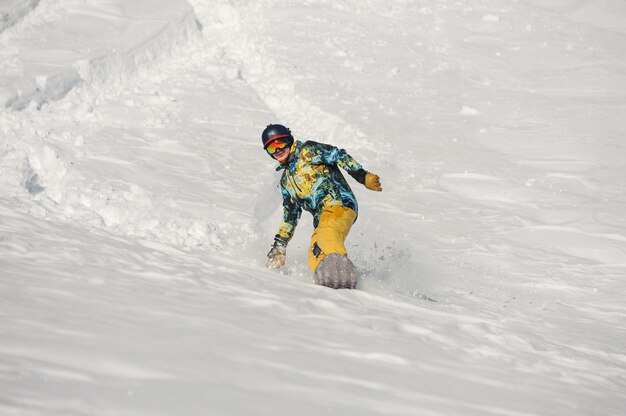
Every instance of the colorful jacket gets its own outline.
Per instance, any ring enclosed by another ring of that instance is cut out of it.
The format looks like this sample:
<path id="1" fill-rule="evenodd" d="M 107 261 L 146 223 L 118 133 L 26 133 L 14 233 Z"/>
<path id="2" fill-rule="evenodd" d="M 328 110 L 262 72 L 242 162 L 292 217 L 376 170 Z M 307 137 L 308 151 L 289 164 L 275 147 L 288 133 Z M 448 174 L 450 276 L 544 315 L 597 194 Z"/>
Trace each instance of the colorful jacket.
<path id="1" fill-rule="evenodd" d="M 361 165 L 357 162 L 344 150 L 333 146 L 312 141 L 303 142 L 296 140 L 292 145 L 288 161 L 278 167 L 277 171 L 284 169 L 280 183 L 283 200 L 283 220 L 275 237 L 275 241 L 280 244 L 286 245 L 292 237 L 303 209 L 312 213 L 314 217 L 314 226 L 317 227 L 322 210 L 325 206 L 340 205 L 350 208 L 358 213 L 358 206 L 357 201 L 351 189 L 339 169 L 341 167 L 360 183 L 364 184 L 366 172 Z"/>

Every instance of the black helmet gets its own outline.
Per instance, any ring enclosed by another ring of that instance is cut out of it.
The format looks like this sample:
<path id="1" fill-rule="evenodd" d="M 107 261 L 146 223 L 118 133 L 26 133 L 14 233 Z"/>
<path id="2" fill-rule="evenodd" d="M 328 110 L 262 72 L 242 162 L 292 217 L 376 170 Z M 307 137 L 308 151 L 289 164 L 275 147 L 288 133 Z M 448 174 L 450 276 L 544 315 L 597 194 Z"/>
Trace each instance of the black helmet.
<path id="1" fill-rule="evenodd" d="M 290 130 L 286 127 L 282 125 L 278 124 L 269 124 L 265 129 L 262 134 L 262 138 L 263 146 L 265 147 L 271 142 L 277 139 L 284 138 L 288 138 L 290 143 L 293 143 L 293 137 Z"/>

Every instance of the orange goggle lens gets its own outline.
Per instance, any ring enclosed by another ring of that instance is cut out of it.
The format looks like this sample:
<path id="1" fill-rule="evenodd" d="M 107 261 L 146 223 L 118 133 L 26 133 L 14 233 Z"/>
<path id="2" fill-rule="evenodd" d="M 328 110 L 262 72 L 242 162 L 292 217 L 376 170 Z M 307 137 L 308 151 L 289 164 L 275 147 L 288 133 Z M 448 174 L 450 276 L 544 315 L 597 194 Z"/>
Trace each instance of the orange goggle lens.
<path id="1" fill-rule="evenodd" d="M 278 150 L 283 149 L 289 145 L 288 141 L 279 139 L 272 142 L 268 145 L 265 149 L 269 155 L 274 155 Z"/>

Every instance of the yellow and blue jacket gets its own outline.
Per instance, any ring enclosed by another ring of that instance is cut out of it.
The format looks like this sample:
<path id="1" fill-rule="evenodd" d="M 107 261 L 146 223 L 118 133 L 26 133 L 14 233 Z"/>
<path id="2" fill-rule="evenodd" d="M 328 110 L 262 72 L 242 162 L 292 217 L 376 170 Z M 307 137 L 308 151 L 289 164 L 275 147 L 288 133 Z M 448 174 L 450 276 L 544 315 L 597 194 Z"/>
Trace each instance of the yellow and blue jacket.
<path id="1" fill-rule="evenodd" d="M 296 140 L 291 146 L 289 160 L 277 168 L 277 172 L 284 169 L 280 183 L 283 200 L 283 218 L 278 233 L 275 237 L 275 241 L 280 244 L 286 245 L 292 237 L 303 209 L 312 213 L 314 218 L 314 226 L 317 227 L 323 208 L 327 206 L 340 205 L 351 209 L 358 213 L 358 204 L 353 192 L 340 171 L 339 166 L 343 169 L 360 183 L 364 184 L 366 172 L 361 165 L 344 150 L 333 146 L 312 141 L 303 142 Z"/>

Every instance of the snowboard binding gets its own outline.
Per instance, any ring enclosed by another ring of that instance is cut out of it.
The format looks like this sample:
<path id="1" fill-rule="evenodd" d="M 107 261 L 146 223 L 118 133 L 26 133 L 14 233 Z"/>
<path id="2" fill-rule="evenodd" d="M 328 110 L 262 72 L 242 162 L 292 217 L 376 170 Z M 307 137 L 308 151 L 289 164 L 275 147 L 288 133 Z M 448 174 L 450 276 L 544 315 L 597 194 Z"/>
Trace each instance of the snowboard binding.
<path id="1" fill-rule="evenodd" d="M 333 253 L 326 256 L 318 266 L 314 274 L 314 283 L 320 285 L 336 289 L 355 289 L 357 281 L 356 274 L 356 270 L 354 264 L 345 256 L 337 253 Z"/>

